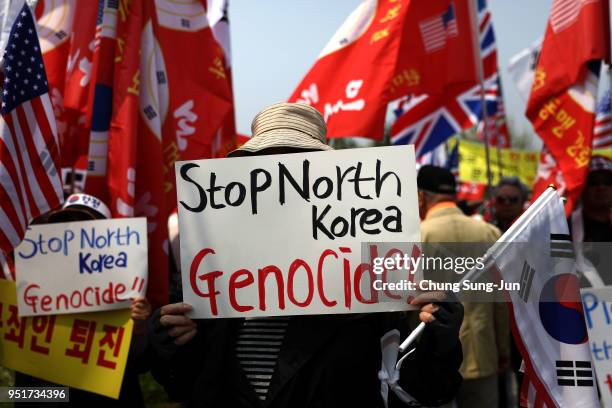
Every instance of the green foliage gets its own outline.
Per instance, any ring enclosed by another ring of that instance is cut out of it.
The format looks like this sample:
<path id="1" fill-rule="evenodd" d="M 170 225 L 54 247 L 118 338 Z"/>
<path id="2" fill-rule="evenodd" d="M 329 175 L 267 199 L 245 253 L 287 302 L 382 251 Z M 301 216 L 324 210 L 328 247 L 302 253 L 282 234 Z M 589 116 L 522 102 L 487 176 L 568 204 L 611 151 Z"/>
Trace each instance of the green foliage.
<path id="1" fill-rule="evenodd" d="M 174 403 L 169 400 L 165 391 L 155 380 L 150 373 L 146 373 L 139 376 L 139 380 L 146 408 L 176 408 L 180 407 L 180 403 Z"/>
<path id="2" fill-rule="evenodd" d="M 14 386 L 14 371 L 3 367 L 0 367 L 0 386 Z"/>

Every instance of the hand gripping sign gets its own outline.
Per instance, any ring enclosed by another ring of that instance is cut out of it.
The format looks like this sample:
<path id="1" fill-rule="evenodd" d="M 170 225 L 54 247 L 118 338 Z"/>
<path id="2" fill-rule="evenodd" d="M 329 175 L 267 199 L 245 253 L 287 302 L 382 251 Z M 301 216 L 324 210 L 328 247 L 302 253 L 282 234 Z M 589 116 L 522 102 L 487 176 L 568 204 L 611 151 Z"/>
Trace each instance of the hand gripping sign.
<path id="1" fill-rule="evenodd" d="M 180 233 L 180 249 L 184 301 L 194 306 L 191 317 L 200 318 L 377 312 L 409 309 L 408 298 L 383 299 L 372 287 L 373 272 L 371 262 L 362 262 L 361 243 L 418 242 L 420 238 L 416 186 L 415 158 L 412 145 L 362 149 L 178 162 L 176 167 Z M 366 258 L 377 251 L 376 245 L 371 244 Z"/>
<path id="2" fill-rule="evenodd" d="M 17 293 L 20 316 L 44 315 L 119 309 L 129 307 L 130 303 L 129 299 L 145 293 L 147 284 L 147 227 L 145 218 L 120 219 L 62 223 L 30 226 L 23 241 L 15 251 Z"/>

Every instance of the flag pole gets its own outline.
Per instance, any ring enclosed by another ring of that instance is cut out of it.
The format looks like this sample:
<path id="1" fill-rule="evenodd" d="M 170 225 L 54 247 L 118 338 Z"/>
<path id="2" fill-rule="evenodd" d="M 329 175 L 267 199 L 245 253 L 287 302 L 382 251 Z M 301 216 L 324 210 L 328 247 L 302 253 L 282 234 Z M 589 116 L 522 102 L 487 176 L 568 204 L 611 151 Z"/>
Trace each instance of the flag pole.
<path id="1" fill-rule="evenodd" d="M 485 147 L 485 153 L 487 180 L 487 195 L 490 199 L 492 187 L 492 177 L 490 161 L 489 135 L 488 122 L 488 111 L 486 103 L 484 80 L 484 76 L 481 53 L 480 46 L 480 33 L 478 21 L 478 16 L 476 6 L 476 1 L 472 0 L 466 0 L 468 3 L 470 18 L 470 25 L 472 29 L 472 36 L 474 48 L 474 56 L 476 71 L 481 92 L 481 103 L 483 127 L 483 135 Z"/>
<path id="2" fill-rule="evenodd" d="M 501 147 L 502 140 L 500 136 L 500 128 L 496 117 L 494 121 L 496 131 L 497 141 L 496 148 L 498 168 L 498 178 L 500 181 L 503 176 L 503 166 L 501 150 L 502 150 L 502 145 Z M 497 98 L 501 97 L 501 92 L 498 92 Z M 498 98 L 497 107 L 499 113 L 499 100 Z"/>
<path id="3" fill-rule="evenodd" d="M 526 227 L 530 225 L 536 215 L 552 200 L 560 197 L 555 186 L 550 185 L 536 200 L 511 226 L 487 251 L 483 257 L 482 262 L 485 266 L 482 268 L 475 267 L 464 274 L 460 281 L 470 280 L 475 281 L 492 265 L 499 254 L 505 251 L 511 244 L 515 242 L 520 234 L 524 231 Z"/>

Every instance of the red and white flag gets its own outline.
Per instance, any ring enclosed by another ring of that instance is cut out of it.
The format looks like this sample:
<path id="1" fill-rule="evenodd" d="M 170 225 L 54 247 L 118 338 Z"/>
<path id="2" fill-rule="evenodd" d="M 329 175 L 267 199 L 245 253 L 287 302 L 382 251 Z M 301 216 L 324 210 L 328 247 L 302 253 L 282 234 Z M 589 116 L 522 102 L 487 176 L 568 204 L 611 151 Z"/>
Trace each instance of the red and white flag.
<path id="1" fill-rule="evenodd" d="M 35 12 L 41 47 L 49 84 L 49 92 L 57 123 L 61 155 L 62 179 L 66 188 L 70 191 L 81 191 L 85 189 L 90 134 L 87 119 L 91 111 L 91 106 L 88 102 L 92 83 L 92 65 L 98 8 L 98 1 L 54 0 L 38 0 Z"/>
<path id="2" fill-rule="evenodd" d="M 229 7 L 229 0 L 207 0 L 207 15 L 214 38 L 218 44 L 222 47 L 228 86 L 232 100 L 232 107 L 227 114 L 220 129 L 216 133 L 213 139 L 211 149 L 212 157 L 226 157 L 227 154 L 238 147 L 238 143 L 235 119 L 235 113 L 233 101 L 233 89 L 231 63 L 231 48 L 228 9 Z"/>
<path id="3" fill-rule="evenodd" d="M 447 0 L 431 2 L 365 0 L 347 19 L 320 54 L 316 62 L 290 97 L 288 101 L 307 103 L 315 107 L 322 113 L 327 125 L 329 138 L 358 136 L 382 140 L 388 102 L 410 93 L 420 94 L 425 93 L 435 94 L 445 92 L 448 87 L 459 84 L 474 84 L 476 80 L 473 53 L 474 47 L 467 0 Z M 461 60 L 467 64 L 456 64 Z"/>
<path id="4" fill-rule="evenodd" d="M 601 0 L 554 0 L 545 36 L 542 45 L 529 98 L 526 114 L 552 157 L 556 163 L 564 181 L 567 199 L 566 212 L 568 216 L 579 199 L 585 183 L 591 154 L 595 116 L 595 109 L 600 60 L 609 60 L 610 52 L 609 35 L 608 2 Z M 536 181 L 535 198 L 541 191 L 542 184 Z"/>
<path id="5" fill-rule="evenodd" d="M 531 408 L 592 408 L 599 407 L 594 371 L 580 294 L 574 251 L 561 197 L 555 189 L 548 188 L 511 227 L 490 250 L 490 254 L 501 277 L 505 282 L 518 282 L 521 290 L 508 291 L 513 336 L 524 360 L 526 381 L 523 394 L 524 406 Z"/>
<path id="6" fill-rule="evenodd" d="M 24 4 L 13 24 L 5 50 L 3 63 L 4 79 L 2 86 L 2 103 L 0 125 L 0 252 L 9 253 L 22 241 L 29 222 L 33 219 L 60 205 L 63 200 L 63 193 L 60 175 L 60 166 L 59 145 L 54 115 L 48 93 L 48 84 L 35 23 L 28 6 Z"/>

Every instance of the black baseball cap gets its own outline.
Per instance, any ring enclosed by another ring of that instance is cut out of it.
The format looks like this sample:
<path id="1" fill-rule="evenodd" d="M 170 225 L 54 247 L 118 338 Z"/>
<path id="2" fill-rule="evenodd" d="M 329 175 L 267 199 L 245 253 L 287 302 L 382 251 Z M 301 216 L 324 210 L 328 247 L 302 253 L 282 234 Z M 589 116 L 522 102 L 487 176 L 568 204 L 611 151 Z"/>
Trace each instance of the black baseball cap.
<path id="1" fill-rule="evenodd" d="M 437 194 L 441 194 L 456 195 L 456 182 L 454 176 L 448 169 L 431 165 L 425 165 L 420 168 L 417 178 L 417 183 L 418 189 Z"/>

